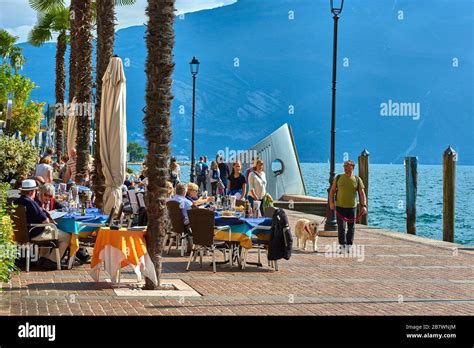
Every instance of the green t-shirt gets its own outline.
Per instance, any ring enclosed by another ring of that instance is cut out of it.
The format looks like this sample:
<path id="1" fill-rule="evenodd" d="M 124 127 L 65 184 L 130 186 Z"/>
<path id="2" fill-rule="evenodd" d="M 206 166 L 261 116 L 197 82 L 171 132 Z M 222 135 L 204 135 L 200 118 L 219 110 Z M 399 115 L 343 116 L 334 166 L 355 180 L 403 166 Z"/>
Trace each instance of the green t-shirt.
<path id="1" fill-rule="evenodd" d="M 357 205 L 356 201 L 357 189 L 357 181 L 356 176 L 353 175 L 349 177 L 344 174 L 340 174 L 339 178 L 335 177 L 337 181 L 336 206 L 343 208 L 355 208 Z M 364 185 L 361 179 L 358 177 L 359 183 L 359 189 L 365 189 Z"/>

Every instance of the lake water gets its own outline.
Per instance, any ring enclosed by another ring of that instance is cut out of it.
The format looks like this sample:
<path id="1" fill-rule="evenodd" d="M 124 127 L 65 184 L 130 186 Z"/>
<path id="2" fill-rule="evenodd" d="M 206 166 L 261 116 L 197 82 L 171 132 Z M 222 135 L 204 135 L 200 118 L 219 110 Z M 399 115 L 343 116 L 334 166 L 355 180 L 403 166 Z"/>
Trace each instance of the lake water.
<path id="1" fill-rule="evenodd" d="M 369 225 L 386 228 L 393 231 L 406 232 L 405 195 L 405 169 L 403 165 L 370 164 L 369 191 Z M 417 235 L 442 240 L 442 165 L 418 165 L 417 221 Z M 457 166 L 456 191 L 456 198 L 455 241 L 461 244 L 474 245 L 474 166 Z M 329 164 L 313 163 L 302 163 L 301 166 L 308 196 L 326 197 L 327 193 L 329 170 Z M 182 166 L 182 178 L 189 178 L 189 166 Z M 342 164 L 336 164 L 336 172 L 342 172 Z M 129 165 L 133 170 L 138 171 L 140 166 Z"/>

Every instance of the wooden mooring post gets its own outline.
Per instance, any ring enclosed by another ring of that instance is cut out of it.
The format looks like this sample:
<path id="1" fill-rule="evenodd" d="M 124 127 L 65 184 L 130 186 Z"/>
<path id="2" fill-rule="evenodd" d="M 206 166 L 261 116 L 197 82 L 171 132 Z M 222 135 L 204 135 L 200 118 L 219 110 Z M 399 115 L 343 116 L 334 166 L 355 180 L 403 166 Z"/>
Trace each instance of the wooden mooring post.
<path id="1" fill-rule="evenodd" d="M 443 241 L 454 242 L 455 228 L 455 195 L 456 173 L 457 154 L 454 149 L 449 146 L 445 151 L 443 155 Z"/>
<path id="2" fill-rule="evenodd" d="M 406 183 L 406 199 L 407 229 L 407 233 L 411 234 L 416 235 L 416 207 L 417 185 L 417 169 L 418 157 L 405 157 Z"/>
<path id="3" fill-rule="evenodd" d="M 369 183 L 369 157 L 370 153 L 365 149 L 364 149 L 361 154 L 358 158 L 358 169 L 359 175 L 358 175 L 361 179 L 365 187 L 364 191 L 367 198 L 367 211 L 369 208 L 369 201 L 368 197 Z M 360 223 L 366 225 L 368 225 L 368 214 L 367 214 L 363 216 L 362 215 Z"/>

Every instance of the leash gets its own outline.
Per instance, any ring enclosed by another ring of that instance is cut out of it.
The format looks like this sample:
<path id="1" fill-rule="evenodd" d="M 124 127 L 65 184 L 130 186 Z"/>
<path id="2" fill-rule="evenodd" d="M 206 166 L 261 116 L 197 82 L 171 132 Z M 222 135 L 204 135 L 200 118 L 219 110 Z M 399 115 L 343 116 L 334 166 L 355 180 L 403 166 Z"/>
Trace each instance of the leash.
<path id="1" fill-rule="evenodd" d="M 337 217 L 338 217 L 344 221 L 350 223 L 354 223 L 360 221 L 361 218 L 364 214 L 361 213 L 354 218 L 348 218 L 340 213 L 336 210 L 336 213 Z"/>

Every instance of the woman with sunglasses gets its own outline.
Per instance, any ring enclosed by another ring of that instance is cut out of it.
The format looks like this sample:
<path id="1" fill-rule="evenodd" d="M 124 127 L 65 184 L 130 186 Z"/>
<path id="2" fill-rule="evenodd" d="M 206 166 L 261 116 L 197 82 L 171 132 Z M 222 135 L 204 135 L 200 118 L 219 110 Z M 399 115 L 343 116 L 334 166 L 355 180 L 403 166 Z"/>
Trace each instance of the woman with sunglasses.
<path id="1" fill-rule="evenodd" d="M 63 208 L 61 204 L 55 200 L 55 189 L 53 185 L 51 184 L 45 184 L 40 187 L 39 192 L 35 199 L 36 201 L 40 206 L 42 208 L 47 211 L 56 210 L 60 210 Z"/>

